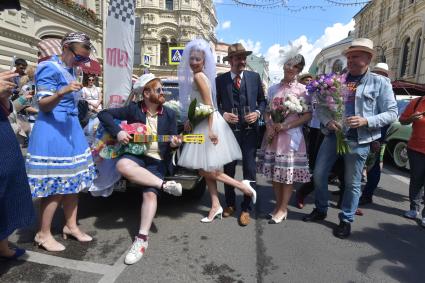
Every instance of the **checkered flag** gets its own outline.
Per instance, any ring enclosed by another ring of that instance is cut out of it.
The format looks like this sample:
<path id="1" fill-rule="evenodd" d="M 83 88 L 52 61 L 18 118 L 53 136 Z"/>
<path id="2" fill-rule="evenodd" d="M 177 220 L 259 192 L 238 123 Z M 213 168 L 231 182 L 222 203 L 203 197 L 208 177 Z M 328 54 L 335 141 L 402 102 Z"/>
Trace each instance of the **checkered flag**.
<path id="1" fill-rule="evenodd" d="M 112 16 L 116 19 L 124 22 L 124 24 L 128 22 L 131 26 L 135 24 L 134 15 L 134 0 L 111 0 L 109 4 L 108 12 L 108 16 Z"/>

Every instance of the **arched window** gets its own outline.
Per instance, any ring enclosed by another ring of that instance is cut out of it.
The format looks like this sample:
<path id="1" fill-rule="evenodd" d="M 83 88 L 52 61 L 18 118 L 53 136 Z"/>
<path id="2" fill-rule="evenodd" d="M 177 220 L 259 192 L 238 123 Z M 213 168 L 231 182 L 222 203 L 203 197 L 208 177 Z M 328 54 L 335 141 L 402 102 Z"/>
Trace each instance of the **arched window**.
<path id="1" fill-rule="evenodd" d="M 165 6 L 166 10 L 172 11 L 174 8 L 173 0 L 166 0 L 165 2 Z"/>
<path id="2" fill-rule="evenodd" d="M 332 68 L 332 72 L 335 73 L 339 73 L 341 72 L 343 68 L 343 64 L 341 60 L 337 59 L 333 64 Z"/>
<path id="3" fill-rule="evenodd" d="M 171 38 L 169 46 L 175 47 L 176 45 L 177 47 L 177 40 L 175 38 Z"/>
<path id="4" fill-rule="evenodd" d="M 410 38 L 407 38 L 404 43 L 403 45 L 401 62 L 400 75 L 400 77 L 403 77 L 405 74 L 406 76 L 408 61 L 408 54 L 409 50 Z"/>
<path id="5" fill-rule="evenodd" d="M 162 38 L 161 40 L 160 47 L 160 64 L 161 66 L 165 66 L 168 65 L 168 43 L 166 38 Z"/>
<path id="6" fill-rule="evenodd" d="M 380 62 L 386 63 L 386 54 L 385 56 L 386 51 L 386 47 L 383 47 L 380 54 Z"/>
<path id="7" fill-rule="evenodd" d="M 420 52 L 421 40 L 422 36 L 422 32 L 420 32 L 416 38 L 415 43 L 416 43 L 415 50 L 415 55 L 413 65 L 414 63 L 413 74 L 416 74 L 419 60 L 421 60 Z"/>

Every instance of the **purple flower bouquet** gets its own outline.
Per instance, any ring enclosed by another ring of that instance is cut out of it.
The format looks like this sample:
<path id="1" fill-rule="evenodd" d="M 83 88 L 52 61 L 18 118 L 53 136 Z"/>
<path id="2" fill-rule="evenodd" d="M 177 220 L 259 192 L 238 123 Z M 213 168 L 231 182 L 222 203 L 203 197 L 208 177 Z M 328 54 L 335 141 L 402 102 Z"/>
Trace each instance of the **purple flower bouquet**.
<path id="1" fill-rule="evenodd" d="M 311 82 L 307 87 L 309 93 L 314 96 L 319 106 L 326 109 L 330 112 L 333 119 L 341 126 L 341 130 L 337 130 L 335 134 L 337 139 L 337 154 L 344 154 L 349 152 L 349 147 L 345 140 L 344 132 L 342 130 L 345 109 L 344 98 L 343 86 L 345 81 L 345 75 L 327 74 L 329 75 L 321 75 L 318 79 Z"/>

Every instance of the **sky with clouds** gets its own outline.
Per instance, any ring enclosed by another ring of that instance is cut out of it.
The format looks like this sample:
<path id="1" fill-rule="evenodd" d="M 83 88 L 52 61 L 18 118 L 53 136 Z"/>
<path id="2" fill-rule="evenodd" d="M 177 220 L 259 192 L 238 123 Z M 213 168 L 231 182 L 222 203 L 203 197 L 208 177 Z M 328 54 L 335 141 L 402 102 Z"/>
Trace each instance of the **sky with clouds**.
<path id="1" fill-rule="evenodd" d="M 288 7 L 293 10 L 301 10 L 297 12 L 290 11 L 286 8 L 278 7 L 271 9 L 262 9 L 237 6 L 233 0 L 215 0 L 217 15 L 219 23 L 216 29 L 217 40 L 228 43 L 241 42 L 247 49 L 252 50 L 255 54 L 264 56 L 269 63 L 269 67 L 272 80 L 277 81 L 282 77 L 282 69 L 279 65 L 279 50 L 289 50 L 291 41 L 294 46 L 301 46 L 301 52 L 306 60 L 305 72 L 322 48 L 339 41 L 347 36 L 349 31 L 354 29 L 354 22 L 352 18 L 363 6 L 356 6 L 344 7 L 331 5 L 327 0 L 286 0 Z M 244 0 L 243 2 L 269 3 L 274 1 L 264 0 Z M 316 6 L 313 8 L 305 8 L 308 6 Z M 339 2 L 350 2 L 347 0 L 343 1 Z"/>

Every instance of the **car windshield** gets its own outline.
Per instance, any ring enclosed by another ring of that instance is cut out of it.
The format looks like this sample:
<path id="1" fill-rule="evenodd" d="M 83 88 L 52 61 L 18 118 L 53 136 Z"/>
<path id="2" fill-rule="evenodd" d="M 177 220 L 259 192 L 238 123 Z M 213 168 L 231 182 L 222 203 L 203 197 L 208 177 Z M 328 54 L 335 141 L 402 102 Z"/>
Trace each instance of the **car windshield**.
<path id="1" fill-rule="evenodd" d="M 404 111 L 407 105 L 409 104 L 410 100 L 397 100 L 398 112 L 400 116 Z"/>

